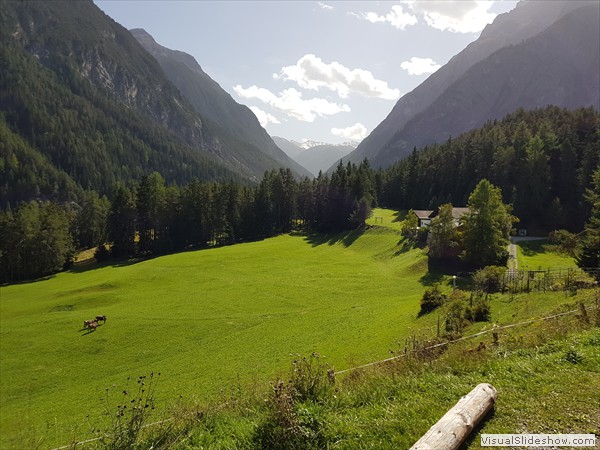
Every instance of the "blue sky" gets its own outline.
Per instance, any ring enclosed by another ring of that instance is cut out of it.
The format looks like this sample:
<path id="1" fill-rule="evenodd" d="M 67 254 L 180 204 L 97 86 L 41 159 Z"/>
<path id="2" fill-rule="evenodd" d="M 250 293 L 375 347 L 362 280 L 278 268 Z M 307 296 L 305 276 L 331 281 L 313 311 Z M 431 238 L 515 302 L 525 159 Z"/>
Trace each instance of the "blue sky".
<path id="1" fill-rule="evenodd" d="M 478 37 L 483 27 L 497 15 L 513 9 L 517 1 L 463 0 L 421 0 L 329 2 L 303 1 L 154 1 L 96 0 L 96 4 L 107 14 L 126 28 L 144 28 L 160 45 L 192 54 L 208 74 L 237 101 L 250 107 L 270 134 L 297 141 L 310 140 L 336 143 L 364 138 L 387 116 L 400 96 L 414 89 L 436 69 Z"/>

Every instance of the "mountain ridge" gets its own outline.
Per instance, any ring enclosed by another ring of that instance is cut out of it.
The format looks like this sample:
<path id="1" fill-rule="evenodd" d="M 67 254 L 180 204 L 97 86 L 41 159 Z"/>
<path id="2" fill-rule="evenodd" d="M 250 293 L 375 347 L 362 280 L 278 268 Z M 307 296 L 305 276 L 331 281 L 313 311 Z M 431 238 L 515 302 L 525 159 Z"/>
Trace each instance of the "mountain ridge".
<path id="1" fill-rule="evenodd" d="M 497 16 L 493 23 L 485 27 L 478 39 L 470 44 L 413 90 L 399 99 L 388 115 L 359 145 L 356 150 L 348 156 L 348 160 L 357 163 L 366 158 L 378 165 L 382 164 L 374 161 L 375 157 L 394 135 L 403 129 L 408 122 L 424 111 L 471 67 L 476 63 L 485 59 L 498 50 L 507 46 L 517 44 L 541 32 L 561 17 L 578 8 L 597 3 L 592 1 L 555 1 L 541 6 L 534 1 L 521 1 L 512 11 Z M 411 150 L 417 144 L 408 146 Z"/>
<path id="2" fill-rule="evenodd" d="M 414 146 L 418 148 L 434 142 L 441 142 L 451 137 L 483 125 L 486 121 L 500 118 L 520 108 L 527 110 L 553 105 L 572 109 L 589 106 L 600 109 L 600 33 L 596 36 L 592 33 L 577 33 L 571 30 L 596 27 L 600 31 L 600 4 L 578 8 L 565 15 L 543 31 L 519 44 L 505 47 L 469 68 L 463 77 L 455 82 L 424 111 L 409 121 L 401 131 L 397 132 L 373 158 L 374 165 L 383 166 L 409 154 Z M 556 53 L 561 54 L 560 67 L 556 67 Z"/>
<path id="3" fill-rule="evenodd" d="M 289 167 L 299 176 L 309 176 L 308 172 L 285 154 L 279 148 L 260 124 L 252 111 L 247 107 L 236 102 L 219 84 L 203 71 L 200 65 L 193 56 L 182 51 L 170 49 L 161 45 L 144 29 L 136 28 L 129 31 L 145 50 L 149 52 L 157 61 L 167 77 L 178 89 L 183 96 L 205 120 L 210 120 L 216 126 L 230 134 L 236 139 L 253 147 L 245 145 L 238 151 L 234 142 L 229 143 L 234 156 L 247 165 L 254 168 L 257 174 L 261 174 L 267 169 L 274 169 L 280 167 Z"/>

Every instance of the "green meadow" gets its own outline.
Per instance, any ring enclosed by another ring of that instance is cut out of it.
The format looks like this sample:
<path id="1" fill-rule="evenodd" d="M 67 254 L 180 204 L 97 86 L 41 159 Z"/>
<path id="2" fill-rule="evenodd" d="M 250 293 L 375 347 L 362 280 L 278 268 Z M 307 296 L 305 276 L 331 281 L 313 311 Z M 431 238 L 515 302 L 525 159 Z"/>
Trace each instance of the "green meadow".
<path id="1" fill-rule="evenodd" d="M 128 378 L 161 372 L 156 398 L 158 407 L 153 419 L 159 419 L 176 402 L 191 403 L 218 398 L 222 392 L 264 385 L 288 370 L 292 355 L 316 352 L 327 356 L 328 363 L 339 370 L 385 358 L 410 335 L 434 336 L 439 315 L 434 313 L 418 318 L 419 301 L 426 287 L 440 281 L 444 290 L 451 291 L 450 276 L 427 273 L 427 259 L 423 250 L 406 245 L 401 238 L 399 214 L 388 210 L 376 210 L 366 229 L 331 235 L 284 235 L 258 242 L 176 254 L 135 263 L 83 266 L 45 280 L 2 287 L 0 291 L 1 448 L 33 447 L 43 435 L 43 449 L 91 437 L 91 428 L 103 422 L 105 388 L 118 391 Z M 511 323 L 519 319 L 541 315 L 568 301 L 561 292 L 540 298 L 535 294 L 515 299 L 500 297 L 492 302 L 492 320 L 499 323 Z M 82 330 L 83 320 L 106 314 L 108 320 L 93 333 Z M 475 328 L 491 326 L 487 322 Z"/>
<path id="2" fill-rule="evenodd" d="M 516 244 L 517 248 L 517 257 L 519 269 L 528 269 L 533 270 L 564 267 L 576 267 L 575 260 L 570 256 L 558 253 L 553 250 L 554 246 L 550 246 L 547 240 L 536 240 L 534 241 L 521 241 Z"/>
<path id="3" fill-rule="evenodd" d="M 3 287 L 0 291 L 1 334 L 0 341 L 2 447 L 19 441 L 19 434 L 47 434 L 47 444 L 59 444 L 86 437 L 84 432 L 103 412 L 102 397 L 107 386 L 124 384 L 126 378 L 161 371 L 158 399 L 163 405 L 181 396 L 185 399 L 213 397 L 221 388 L 267 380 L 288 366 L 291 354 L 317 352 L 328 356 L 335 368 L 343 368 L 388 356 L 389 346 L 410 333 L 409 326 L 415 321 L 423 288 L 421 281 L 428 267 L 422 250 L 403 248 L 397 230 L 382 225 L 365 230 L 335 235 L 281 236 L 264 241 L 166 256 L 129 265 L 96 267 L 63 273 L 46 280 Z M 107 322 L 90 334 L 82 330 L 83 320 L 106 314 Z"/>

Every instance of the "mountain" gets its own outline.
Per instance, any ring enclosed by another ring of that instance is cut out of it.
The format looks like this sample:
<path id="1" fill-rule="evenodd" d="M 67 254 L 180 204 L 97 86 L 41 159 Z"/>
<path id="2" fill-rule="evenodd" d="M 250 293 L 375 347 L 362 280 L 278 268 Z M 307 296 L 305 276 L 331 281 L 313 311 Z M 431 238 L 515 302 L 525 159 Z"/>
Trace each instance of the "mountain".
<path id="1" fill-rule="evenodd" d="M 230 136 L 227 149 L 232 157 L 251 168 L 255 174 L 261 175 L 265 170 L 288 166 L 298 175 L 309 176 L 308 172 L 289 157 L 276 145 L 250 109 L 238 103 L 211 78 L 202 69 L 194 57 L 181 51 L 169 49 L 157 43 L 151 35 L 142 29 L 129 30 L 137 40 L 158 62 L 167 77 L 205 120 L 209 120 L 220 129 L 221 134 Z"/>
<path id="2" fill-rule="evenodd" d="M 294 141 L 290 141 L 284 138 L 276 136 L 271 137 L 276 144 L 276 145 L 290 157 L 294 159 L 299 154 L 306 150 Z"/>
<path id="3" fill-rule="evenodd" d="M 597 1 L 565 1 L 539 2 L 531 0 L 520 2 L 514 10 L 499 16 L 483 30 L 481 36 L 429 77 L 423 83 L 400 99 L 387 117 L 349 156 L 349 161 L 358 162 L 366 157 L 376 166 L 386 166 L 406 156 L 413 148 L 442 140 L 481 125 L 488 119 L 498 118 L 520 107 L 531 108 L 552 103 L 566 107 L 598 105 L 598 52 L 599 33 Z M 535 37 L 541 33 L 557 45 L 553 48 Z M 478 111 L 479 116 L 462 117 L 457 111 Z M 520 96 L 533 87 L 535 95 Z M 585 99 L 578 90 L 582 87 L 588 90 Z M 566 29 L 566 23 L 571 24 L 574 28 Z M 441 118 L 446 118 L 443 123 L 437 122 Z M 437 120 L 427 120 L 434 115 Z"/>
<path id="4" fill-rule="evenodd" d="M 340 144 L 330 144 L 308 140 L 302 142 L 292 141 L 276 136 L 272 138 L 278 146 L 287 154 L 301 165 L 307 169 L 316 177 L 320 171 L 325 172 L 333 163 L 343 158 L 356 148 L 356 144 L 351 142 Z"/>
<path id="5" fill-rule="evenodd" d="M 159 171 L 169 183 L 184 183 L 196 178 L 207 180 L 256 180 L 268 169 L 284 165 L 199 113 L 169 80 L 154 57 L 148 53 L 128 31 L 105 14 L 91 1 L 3 1 L 0 12 L 0 207 L 33 198 L 63 201 L 77 199 L 85 188 L 108 194 L 116 182 L 129 182 L 153 171 Z"/>
<path id="6" fill-rule="evenodd" d="M 66 2 L 3 2 L 0 11 L 0 130 L 2 137 L 0 176 L 0 201 L 3 205 L 33 198 L 73 200 L 83 188 L 108 193 L 116 181 L 127 182 L 157 170 L 170 182 L 184 182 L 196 177 L 204 179 L 240 179 L 251 175 L 243 166 L 226 160 L 221 156 L 224 151 L 220 136 L 208 128 L 202 119 L 171 84 L 154 58 L 143 49 L 128 31 L 108 17 L 90 1 Z"/>
<path id="7" fill-rule="evenodd" d="M 356 148 L 356 146 L 343 144 L 339 145 L 323 144 L 310 147 L 299 154 L 295 157 L 295 160 L 310 171 L 316 176 L 317 176 L 320 171 L 326 172 L 331 165 L 337 161 L 343 158 Z"/>

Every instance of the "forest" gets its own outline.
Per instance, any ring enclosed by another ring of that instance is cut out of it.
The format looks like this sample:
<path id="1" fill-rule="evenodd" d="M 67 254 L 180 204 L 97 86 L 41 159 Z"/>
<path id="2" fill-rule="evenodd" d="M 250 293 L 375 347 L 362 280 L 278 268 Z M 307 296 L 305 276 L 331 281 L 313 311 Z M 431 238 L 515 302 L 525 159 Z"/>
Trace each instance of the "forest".
<path id="1" fill-rule="evenodd" d="M 185 185 L 167 184 L 162 174 L 155 171 L 127 183 L 116 182 L 108 197 L 73 185 L 69 201 L 51 201 L 37 195 L 47 177 L 36 178 L 32 172 L 23 188 L 23 200 L 14 204 L 2 198 L 7 206 L 0 214 L 0 272 L 5 282 L 45 276 L 69 266 L 78 249 L 98 247 L 96 259 L 142 257 L 257 240 L 298 229 L 321 232 L 333 232 L 363 226 L 373 207 L 380 205 L 400 209 L 434 208 L 447 203 L 463 207 L 479 181 L 486 179 L 499 188 L 503 202 L 512 205 L 512 214 L 520 220 L 519 227 L 528 227 L 543 233 L 562 228 L 579 233 L 587 227 L 582 240 L 588 240 L 586 265 L 598 263 L 597 235 L 598 209 L 598 161 L 600 153 L 600 116 L 592 109 L 567 110 L 550 107 L 540 110 L 520 111 L 441 144 L 414 151 L 410 157 L 385 170 L 373 170 L 365 159 L 360 165 L 339 163 L 331 174 L 320 174 L 314 179 L 296 179 L 289 169 L 267 171 L 259 183 L 253 186 L 234 180 L 217 182 L 195 179 Z M 15 182 L 14 174 L 22 172 L 14 149 L 26 145 L 14 135 L 8 140 L 3 140 L 0 170 L 4 179 Z"/>

